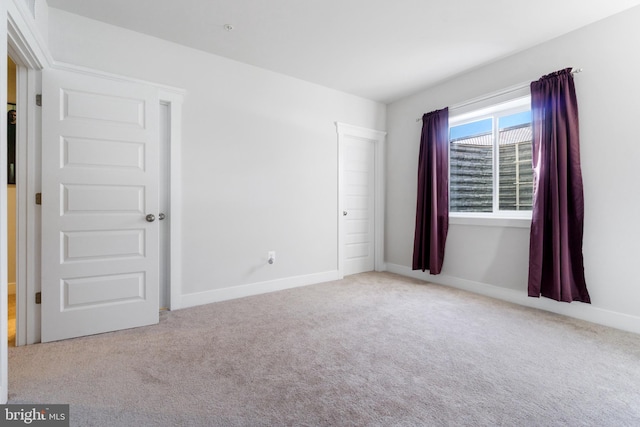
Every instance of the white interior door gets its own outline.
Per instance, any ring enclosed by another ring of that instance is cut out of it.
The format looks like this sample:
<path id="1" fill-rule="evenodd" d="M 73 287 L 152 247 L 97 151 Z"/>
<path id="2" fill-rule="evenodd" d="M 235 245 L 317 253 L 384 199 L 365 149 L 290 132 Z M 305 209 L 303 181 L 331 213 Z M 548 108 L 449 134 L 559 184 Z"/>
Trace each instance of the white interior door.
<path id="1" fill-rule="evenodd" d="M 42 324 L 41 335 L 44 342 L 158 323 L 159 306 L 158 269 L 159 265 L 158 134 L 159 101 L 156 89 L 150 86 L 63 70 L 44 70 L 43 75 L 42 202 Z"/>
<path id="2" fill-rule="evenodd" d="M 343 191 L 343 211 L 345 232 L 344 241 L 344 274 L 347 275 L 374 270 L 375 263 L 375 148 L 373 140 L 356 137 L 348 136 L 343 140 L 343 174 L 344 178 Z"/>

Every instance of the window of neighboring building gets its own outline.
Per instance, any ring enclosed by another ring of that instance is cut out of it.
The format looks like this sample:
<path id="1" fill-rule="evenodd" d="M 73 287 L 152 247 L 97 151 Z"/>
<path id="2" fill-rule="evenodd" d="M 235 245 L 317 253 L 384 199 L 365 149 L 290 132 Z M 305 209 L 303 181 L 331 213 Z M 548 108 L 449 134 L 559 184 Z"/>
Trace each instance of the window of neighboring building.
<path id="1" fill-rule="evenodd" d="M 530 97 L 528 96 L 498 105 L 456 116 L 450 115 L 449 149 L 450 165 L 450 212 L 459 213 L 516 215 L 520 212 L 531 212 L 533 180 L 531 143 L 532 139 Z"/>

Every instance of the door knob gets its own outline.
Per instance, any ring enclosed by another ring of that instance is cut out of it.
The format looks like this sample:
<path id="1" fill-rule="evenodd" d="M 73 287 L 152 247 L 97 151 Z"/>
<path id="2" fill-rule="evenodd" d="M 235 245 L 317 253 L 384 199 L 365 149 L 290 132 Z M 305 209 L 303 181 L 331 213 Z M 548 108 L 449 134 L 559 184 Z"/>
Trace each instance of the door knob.
<path id="1" fill-rule="evenodd" d="M 145 219 L 146 219 L 147 222 L 154 222 L 155 220 L 155 216 L 152 214 L 148 214 Z"/>
<path id="2" fill-rule="evenodd" d="M 160 220 L 164 220 L 166 217 L 167 216 L 163 213 L 159 213 L 158 218 Z"/>
<path id="3" fill-rule="evenodd" d="M 347 211 L 343 211 L 343 216 L 347 216 Z"/>

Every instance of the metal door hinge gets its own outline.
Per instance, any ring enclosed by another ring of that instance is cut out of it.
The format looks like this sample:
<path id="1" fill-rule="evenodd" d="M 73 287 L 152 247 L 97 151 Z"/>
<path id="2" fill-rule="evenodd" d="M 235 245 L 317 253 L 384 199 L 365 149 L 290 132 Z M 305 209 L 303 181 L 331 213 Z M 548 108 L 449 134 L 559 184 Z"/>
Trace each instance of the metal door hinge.
<path id="1" fill-rule="evenodd" d="M 36 105 L 38 106 L 42 106 L 42 94 L 36 94 Z"/>
<path id="2" fill-rule="evenodd" d="M 35 295 L 35 303 L 37 304 L 41 304 L 41 292 L 37 292 Z"/>
<path id="3" fill-rule="evenodd" d="M 42 203 L 42 193 L 36 193 L 35 196 L 35 202 L 37 205 L 41 205 Z"/>

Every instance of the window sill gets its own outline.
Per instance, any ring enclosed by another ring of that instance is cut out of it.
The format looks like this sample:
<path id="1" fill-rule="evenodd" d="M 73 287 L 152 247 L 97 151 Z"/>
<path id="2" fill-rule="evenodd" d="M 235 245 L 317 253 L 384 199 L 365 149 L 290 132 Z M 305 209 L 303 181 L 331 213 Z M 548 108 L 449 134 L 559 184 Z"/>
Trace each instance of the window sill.
<path id="1" fill-rule="evenodd" d="M 530 228 L 531 222 L 531 214 L 519 216 L 505 216 L 487 215 L 479 214 L 475 215 L 471 214 L 451 213 L 449 215 L 449 224 L 457 225 L 478 226 L 501 227 L 526 228 Z"/>

